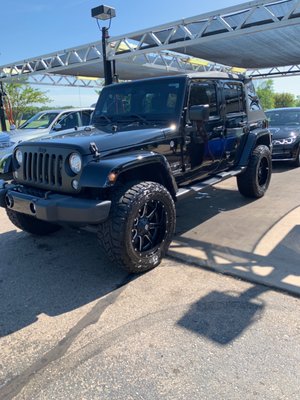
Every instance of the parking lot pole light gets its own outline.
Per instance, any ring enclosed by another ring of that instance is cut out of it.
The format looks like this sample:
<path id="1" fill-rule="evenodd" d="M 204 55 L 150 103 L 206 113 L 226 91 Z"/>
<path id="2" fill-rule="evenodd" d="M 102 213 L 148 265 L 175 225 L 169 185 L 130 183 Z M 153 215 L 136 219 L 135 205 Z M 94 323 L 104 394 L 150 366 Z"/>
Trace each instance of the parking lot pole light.
<path id="1" fill-rule="evenodd" d="M 4 107 L 4 103 L 3 99 L 4 95 L 3 83 L 1 81 L 0 84 L 0 114 L 1 126 L 2 132 L 3 132 L 7 130 L 6 123 Z"/>
<path id="2" fill-rule="evenodd" d="M 109 36 L 108 35 L 108 30 L 106 27 L 102 27 L 102 53 L 103 59 L 104 77 L 105 85 L 108 85 L 112 83 L 113 81 L 112 74 L 111 61 L 108 61 L 107 59 L 106 48 L 106 41 Z"/>
<path id="3" fill-rule="evenodd" d="M 97 19 L 97 23 L 100 29 L 98 21 L 101 20 L 105 20 L 109 19 L 109 27 L 101 27 L 102 37 L 102 55 L 103 59 L 104 79 L 104 84 L 107 85 L 111 84 L 113 81 L 112 68 L 111 61 L 107 60 L 107 40 L 109 37 L 109 30 L 112 18 L 116 16 L 115 9 L 111 7 L 102 5 L 92 9 L 91 12 L 92 17 Z"/>

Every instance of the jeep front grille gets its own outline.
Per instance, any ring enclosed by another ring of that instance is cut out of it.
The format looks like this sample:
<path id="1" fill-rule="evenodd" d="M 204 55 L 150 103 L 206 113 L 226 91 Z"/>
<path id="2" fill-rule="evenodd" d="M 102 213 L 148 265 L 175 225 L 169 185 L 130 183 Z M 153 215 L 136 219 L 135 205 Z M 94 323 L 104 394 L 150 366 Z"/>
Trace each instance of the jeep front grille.
<path id="1" fill-rule="evenodd" d="M 62 179 L 63 157 L 62 155 L 53 154 L 37 152 L 24 152 L 23 155 L 22 172 L 24 181 L 36 184 L 46 185 L 58 187 L 62 186 Z"/>

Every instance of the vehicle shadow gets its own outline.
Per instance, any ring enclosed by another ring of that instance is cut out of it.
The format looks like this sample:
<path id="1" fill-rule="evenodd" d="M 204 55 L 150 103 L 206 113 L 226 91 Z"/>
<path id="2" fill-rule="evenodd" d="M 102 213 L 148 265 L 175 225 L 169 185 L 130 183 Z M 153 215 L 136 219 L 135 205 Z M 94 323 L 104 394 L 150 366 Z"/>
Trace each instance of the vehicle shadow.
<path id="1" fill-rule="evenodd" d="M 191 229 L 197 226 L 223 212 L 242 208 L 256 201 L 255 200 L 241 196 L 237 189 L 233 190 L 216 187 L 209 187 L 207 190 L 196 193 L 178 202 L 176 206 L 177 224 L 176 229 L 176 236 L 179 236 Z"/>
<path id="2" fill-rule="evenodd" d="M 217 269 L 222 272 L 244 277 L 252 281 L 256 279 L 262 284 L 271 282 L 273 286 L 285 290 L 295 290 L 300 293 L 300 270 L 298 261 L 300 257 L 300 206 L 296 196 L 294 201 L 286 205 L 272 209 L 268 208 L 272 198 L 265 198 L 258 201 L 244 198 L 236 191 L 217 188 L 210 189 L 199 198 L 191 197 L 178 204 L 178 215 L 176 235 L 169 251 L 170 255 L 182 255 L 181 259 Z M 269 218 L 262 222 L 263 210 L 269 213 Z M 232 214 L 228 211 L 239 209 L 237 213 Z M 212 243 L 208 239 L 213 239 Z"/>
<path id="3" fill-rule="evenodd" d="M 118 288 L 130 280 L 131 276 L 114 266 L 104 258 L 95 236 L 86 232 L 81 233 L 63 229 L 56 234 L 45 237 L 34 237 L 24 232 L 10 231 L 0 235 L 0 256 L 1 260 L 0 277 L 0 336 L 5 336 L 35 322 L 41 313 L 51 316 L 59 315 L 75 309 L 102 297 Z"/>
<path id="4" fill-rule="evenodd" d="M 84 231 L 75 231 L 68 229 L 63 229 L 56 233 L 45 237 L 38 237 L 14 230 L 0 234 L 0 257 L 1 261 L 0 276 L 0 337 L 8 335 L 25 327 L 37 321 L 39 315 L 43 313 L 49 316 L 56 316 L 71 311 L 102 297 L 111 292 L 133 277 L 119 269 L 106 259 L 95 235 Z M 213 206 L 208 213 L 198 214 L 199 220 L 184 218 L 185 222 L 190 224 L 195 223 L 199 224 L 206 219 L 211 217 L 218 211 Z M 222 196 L 228 199 L 228 206 L 233 204 L 230 196 L 236 196 L 235 191 L 222 191 Z M 250 202 L 237 195 L 235 207 L 239 207 Z M 214 204 L 214 200 L 209 198 L 210 194 L 202 193 L 197 196 Z M 179 207 L 179 215 L 183 213 Z M 181 204 L 186 208 L 190 205 Z M 215 191 L 212 187 L 209 191 Z"/>
<path id="5" fill-rule="evenodd" d="M 270 290 L 286 291 L 296 296 L 300 296 L 300 269 L 299 265 L 300 251 L 300 208 L 296 193 L 293 201 L 278 208 L 278 204 L 270 208 L 269 205 L 275 197 L 274 205 L 277 200 L 277 192 L 276 187 L 269 197 L 255 203 L 241 197 L 237 191 L 215 188 L 210 188 L 207 193 L 198 198 L 192 197 L 178 205 L 178 222 L 176 234 L 168 255 L 184 262 L 185 267 L 203 267 L 212 271 L 240 278 L 254 284 L 251 288 L 243 293 L 236 294 L 222 291 L 214 291 L 201 298 L 191 305 L 185 315 L 178 321 L 179 325 L 221 345 L 227 345 L 239 336 L 250 326 L 262 316 L 265 305 L 260 295 Z M 263 221 L 264 212 L 268 214 L 268 218 Z M 238 208 L 242 211 L 227 212 Z"/>
<path id="6" fill-rule="evenodd" d="M 293 165 L 289 162 L 277 161 L 272 163 L 272 173 L 276 173 L 275 174 L 287 172 L 290 170 L 295 169 L 297 169 L 297 167 L 291 166 Z"/>
<path id="7" fill-rule="evenodd" d="M 191 305 L 186 313 L 178 322 L 180 326 L 221 345 L 226 345 L 232 342 L 261 317 L 266 304 L 258 296 L 270 290 L 284 290 L 296 296 L 300 296 L 300 270 L 298 261 L 300 254 L 300 225 L 296 225 L 268 254 L 257 254 L 227 246 L 218 246 L 201 241 L 189 239 L 187 244 L 192 248 L 202 249 L 203 259 L 189 256 L 189 265 L 193 267 L 197 265 L 228 275 L 242 278 L 246 281 L 255 283 L 251 288 L 241 293 L 228 293 L 221 291 L 214 291 L 203 297 Z"/>
<path id="8" fill-rule="evenodd" d="M 265 287 L 256 285 L 240 294 L 228 292 L 213 291 L 190 306 L 188 312 L 178 321 L 178 325 L 184 328 L 208 339 L 220 345 L 224 346 L 229 344 L 242 334 L 247 329 L 261 318 L 266 304 L 258 297 L 269 289 Z"/>

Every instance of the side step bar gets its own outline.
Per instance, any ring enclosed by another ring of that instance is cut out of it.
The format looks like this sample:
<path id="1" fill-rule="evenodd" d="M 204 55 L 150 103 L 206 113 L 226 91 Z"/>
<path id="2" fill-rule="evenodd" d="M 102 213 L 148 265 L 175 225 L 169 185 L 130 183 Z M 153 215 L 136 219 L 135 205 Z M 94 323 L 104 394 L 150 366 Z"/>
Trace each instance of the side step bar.
<path id="1" fill-rule="evenodd" d="M 194 184 L 190 186 L 181 187 L 176 194 L 176 197 L 178 200 L 186 197 L 187 196 L 200 191 L 208 187 L 216 184 L 227 179 L 235 176 L 241 173 L 245 168 L 246 167 L 243 167 L 229 171 L 221 172 L 212 178 L 207 178 L 209 179 Z"/>

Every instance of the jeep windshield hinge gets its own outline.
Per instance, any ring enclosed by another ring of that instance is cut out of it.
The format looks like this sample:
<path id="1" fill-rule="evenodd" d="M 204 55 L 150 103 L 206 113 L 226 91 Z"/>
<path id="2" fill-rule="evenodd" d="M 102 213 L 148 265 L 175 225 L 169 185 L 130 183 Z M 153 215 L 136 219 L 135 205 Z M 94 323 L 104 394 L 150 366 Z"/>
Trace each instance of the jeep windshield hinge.
<path id="1" fill-rule="evenodd" d="M 91 142 L 89 148 L 94 157 L 94 158 L 98 158 L 100 157 L 100 153 L 97 146 L 95 142 Z"/>

